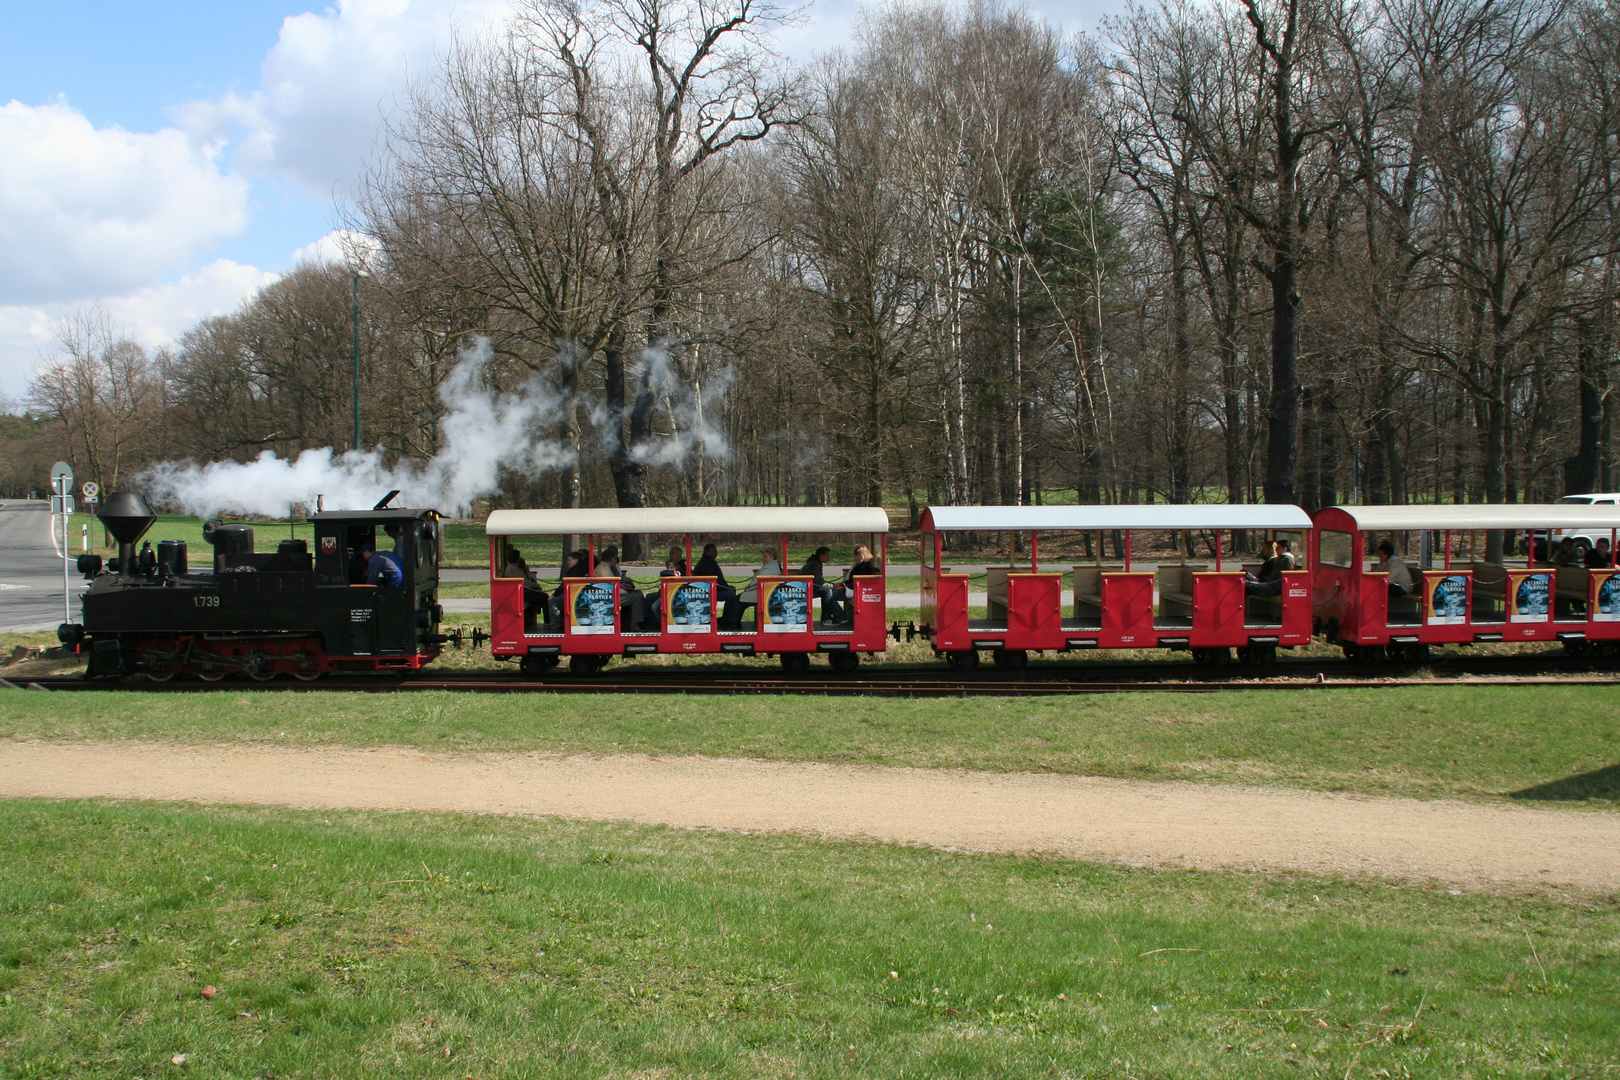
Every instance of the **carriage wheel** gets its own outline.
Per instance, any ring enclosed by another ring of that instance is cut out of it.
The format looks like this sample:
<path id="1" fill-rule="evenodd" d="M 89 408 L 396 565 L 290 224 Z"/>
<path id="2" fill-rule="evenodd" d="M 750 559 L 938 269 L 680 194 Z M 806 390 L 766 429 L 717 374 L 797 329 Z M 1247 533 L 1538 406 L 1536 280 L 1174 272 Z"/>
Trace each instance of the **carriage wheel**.
<path id="1" fill-rule="evenodd" d="M 810 666 L 809 654 L 804 653 L 783 653 L 778 656 L 782 667 L 787 672 L 796 674 L 809 671 Z"/>
<path id="2" fill-rule="evenodd" d="M 945 653 L 947 663 L 954 670 L 964 672 L 975 669 L 979 663 L 979 653 L 974 650 L 966 650 L 962 651 L 952 651 Z"/>
<path id="3" fill-rule="evenodd" d="M 1028 653 L 1024 650 L 1016 650 L 998 649 L 993 651 L 992 657 L 996 667 L 1003 670 L 1020 670 L 1026 668 L 1028 661 Z"/>
<path id="4" fill-rule="evenodd" d="M 849 651 L 835 651 L 828 654 L 830 666 L 836 671 L 844 673 L 854 672 L 860 665 L 860 656 L 857 652 Z"/>

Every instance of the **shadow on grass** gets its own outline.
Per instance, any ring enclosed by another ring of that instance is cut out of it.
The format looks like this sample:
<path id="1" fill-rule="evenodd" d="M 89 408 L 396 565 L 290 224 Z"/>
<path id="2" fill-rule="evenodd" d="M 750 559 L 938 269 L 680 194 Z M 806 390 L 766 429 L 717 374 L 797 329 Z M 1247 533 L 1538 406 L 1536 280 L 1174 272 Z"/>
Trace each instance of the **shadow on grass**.
<path id="1" fill-rule="evenodd" d="M 1597 799 L 1620 800 L 1620 765 L 1612 765 L 1597 770 L 1553 781 L 1510 793 L 1510 797 L 1517 799 L 1552 801 L 1575 801 Z"/>

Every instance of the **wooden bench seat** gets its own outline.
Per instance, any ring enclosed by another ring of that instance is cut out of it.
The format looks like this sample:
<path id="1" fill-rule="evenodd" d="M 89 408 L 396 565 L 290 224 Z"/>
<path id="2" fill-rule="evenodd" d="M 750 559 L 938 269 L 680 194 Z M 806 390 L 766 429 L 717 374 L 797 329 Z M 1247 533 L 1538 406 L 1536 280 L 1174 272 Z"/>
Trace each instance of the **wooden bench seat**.
<path id="1" fill-rule="evenodd" d="M 1209 570 L 1206 564 L 1172 564 L 1160 566 L 1155 574 L 1159 593 L 1159 613 L 1165 616 L 1177 615 L 1191 617 L 1193 604 L 1193 574 Z"/>

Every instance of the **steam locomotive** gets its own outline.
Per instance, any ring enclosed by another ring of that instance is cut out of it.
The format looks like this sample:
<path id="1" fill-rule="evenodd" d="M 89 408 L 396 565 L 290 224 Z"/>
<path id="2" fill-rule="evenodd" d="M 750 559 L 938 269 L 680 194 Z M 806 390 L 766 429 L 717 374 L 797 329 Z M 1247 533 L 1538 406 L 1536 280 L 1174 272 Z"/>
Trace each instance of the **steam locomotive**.
<path id="1" fill-rule="evenodd" d="M 92 583 L 82 596 L 83 623 L 60 627 L 61 640 L 87 656 L 89 677 L 143 676 L 158 682 L 189 674 L 210 682 L 234 674 L 265 681 L 282 674 L 309 681 L 327 673 L 415 670 L 432 661 L 450 637 L 438 631 L 443 612 L 436 601 L 443 541 L 439 515 L 433 510 L 388 508 L 395 491 L 369 511 L 332 511 L 313 514 L 315 552 L 301 539 L 281 539 L 273 551 L 257 552 L 252 527 L 209 522 L 203 536 L 214 550 L 211 572 L 191 572 L 186 541 L 167 539 L 137 556 L 136 546 L 156 519 L 143 497 L 128 492 L 111 494 L 97 516 L 119 545 L 119 556 L 104 565 L 99 555 L 80 555 L 78 568 Z M 366 584 L 367 547 L 392 552 L 404 571 L 402 587 Z"/>

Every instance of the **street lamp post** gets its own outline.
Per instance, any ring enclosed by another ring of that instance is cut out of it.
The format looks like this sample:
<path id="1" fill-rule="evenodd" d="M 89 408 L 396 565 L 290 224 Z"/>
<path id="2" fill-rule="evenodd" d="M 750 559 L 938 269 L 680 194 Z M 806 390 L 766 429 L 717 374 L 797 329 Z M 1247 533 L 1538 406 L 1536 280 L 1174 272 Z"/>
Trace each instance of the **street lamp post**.
<path id="1" fill-rule="evenodd" d="M 360 271 L 357 267 L 351 269 L 352 292 L 353 398 L 353 449 L 358 453 L 361 449 L 360 388 L 360 344 L 359 299 L 358 288 Z"/>

